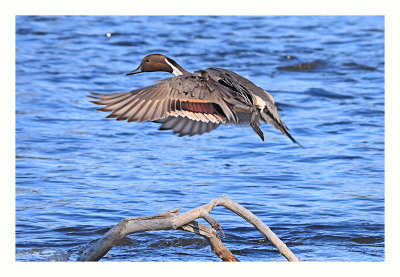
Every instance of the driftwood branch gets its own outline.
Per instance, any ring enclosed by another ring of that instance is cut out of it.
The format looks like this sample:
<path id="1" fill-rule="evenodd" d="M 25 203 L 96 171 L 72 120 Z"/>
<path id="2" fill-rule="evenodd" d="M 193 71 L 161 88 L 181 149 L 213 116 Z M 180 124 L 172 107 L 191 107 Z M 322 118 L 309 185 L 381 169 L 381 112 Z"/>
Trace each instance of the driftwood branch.
<path id="1" fill-rule="evenodd" d="M 288 261 L 296 262 L 299 261 L 287 246 L 265 224 L 252 213 L 242 206 L 229 198 L 225 195 L 209 201 L 209 203 L 178 215 L 179 208 L 159 215 L 130 218 L 124 219 L 118 224 L 105 233 L 103 237 L 93 245 L 89 247 L 79 256 L 78 261 L 98 261 L 120 240 L 129 234 L 148 231 L 161 230 L 181 230 L 195 233 L 206 238 L 210 245 L 213 252 L 217 255 L 224 261 L 238 261 L 234 256 L 223 244 L 216 231 L 217 229 L 224 236 L 220 225 L 215 219 L 211 217 L 210 212 L 217 206 L 222 206 L 230 210 L 240 216 L 251 224 L 269 240 Z M 208 227 L 194 220 L 202 218 L 210 224 L 213 228 Z"/>
<path id="2" fill-rule="evenodd" d="M 200 235 L 206 238 L 210 245 L 212 250 L 221 260 L 235 262 L 239 261 L 223 244 L 216 231 L 215 230 L 200 223 L 195 221 L 189 222 L 191 223 L 186 224 L 179 228 L 184 231 L 192 232 Z"/>

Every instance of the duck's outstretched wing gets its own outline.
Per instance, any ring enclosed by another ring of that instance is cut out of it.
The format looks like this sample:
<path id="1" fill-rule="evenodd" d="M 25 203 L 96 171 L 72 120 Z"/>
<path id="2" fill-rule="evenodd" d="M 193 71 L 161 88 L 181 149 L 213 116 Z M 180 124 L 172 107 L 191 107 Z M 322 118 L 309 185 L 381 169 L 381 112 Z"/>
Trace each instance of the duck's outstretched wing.
<path id="1" fill-rule="evenodd" d="M 141 122 L 146 121 L 154 121 L 163 123 L 161 129 L 173 129 L 175 133 L 182 135 L 190 135 L 199 134 L 210 131 L 227 122 L 233 122 L 237 121 L 236 115 L 224 99 L 229 98 L 231 93 L 228 88 L 221 86 L 213 80 L 199 76 L 193 75 L 183 75 L 163 80 L 156 84 L 148 87 L 132 91 L 105 95 L 93 93 L 89 96 L 98 100 L 91 102 L 105 106 L 97 110 L 108 112 L 112 112 L 106 118 L 115 118 L 118 120 L 137 121 Z"/>

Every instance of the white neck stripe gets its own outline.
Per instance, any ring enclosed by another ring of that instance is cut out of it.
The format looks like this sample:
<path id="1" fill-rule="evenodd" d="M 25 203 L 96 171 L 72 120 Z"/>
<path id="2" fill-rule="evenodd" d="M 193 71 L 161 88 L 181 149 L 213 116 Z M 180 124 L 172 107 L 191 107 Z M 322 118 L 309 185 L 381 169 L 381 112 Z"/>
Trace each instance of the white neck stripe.
<path id="1" fill-rule="evenodd" d="M 172 74 L 175 76 L 179 76 L 184 74 L 177 68 L 173 65 L 166 59 L 165 60 L 165 61 L 173 70 Z"/>

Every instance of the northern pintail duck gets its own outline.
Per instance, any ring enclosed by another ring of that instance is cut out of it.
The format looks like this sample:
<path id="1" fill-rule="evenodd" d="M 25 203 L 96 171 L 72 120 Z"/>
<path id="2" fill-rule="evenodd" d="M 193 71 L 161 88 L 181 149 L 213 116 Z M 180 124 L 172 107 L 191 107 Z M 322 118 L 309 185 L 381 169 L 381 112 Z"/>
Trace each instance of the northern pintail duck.
<path id="1" fill-rule="evenodd" d="M 162 80 L 154 85 L 131 91 L 105 95 L 92 93 L 91 97 L 99 100 L 91 102 L 105 106 L 97 110 L 111 112 L 107 117 L 119 120 L 136 121 L 150 121 L 162 123 L 160 130 L 167 130 L 172 129 L 174 133 L 179 133 L 180 136 L 200 134 L 214 130 L 221 124 L 249 124 L 263 141 L 265 136 L 259 127 L 261 120 L 270 124 L 290 138 L 293 142 L 297 143 L 295 139 L 290 135 L 289 130 L 281 119 L 273 98 L 270 94 L 247 79 L 229 70 L 218 68 L 209 68 L 191 73 L 184 69 L 172 59 L 162 54 L 152 54 L 144 57 L 139 67 L 125 75 L 132 75 L 144 72 L 164 71 L 172 73 L 174 77 Z"/>

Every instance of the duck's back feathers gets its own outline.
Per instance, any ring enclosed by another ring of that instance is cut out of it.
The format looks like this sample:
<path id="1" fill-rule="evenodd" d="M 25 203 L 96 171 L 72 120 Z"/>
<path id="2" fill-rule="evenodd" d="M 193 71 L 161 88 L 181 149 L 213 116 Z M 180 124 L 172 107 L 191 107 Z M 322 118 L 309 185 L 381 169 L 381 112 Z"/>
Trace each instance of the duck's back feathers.
<path id="1" fill-rule="evenodd" d="M 252 82 L 244 77 L 236 73 L 226 69 L 216 68 L 207 68 L 209 69 L 197 71 L 194 73 L 203 76 L 209 76 L 222 85 L 230 89 L 231 93 L 235 99 L 242 103 L 248 104 L 250 106 L 255 106 L 257 101 L 261 102 L 263 107 L 260 111 L 260 116 L 263 121 L 270 124 L 277 129 L 281 131 L 281 133 L 289 137 L 293 142 L 298 143 L 290 134 L 288 128 L 282 121 L 272 95 L 263 89 L 257 86 Z M 258 128 L 257 132 L 261 138 L 263 138 L 262 131 Z"/>

